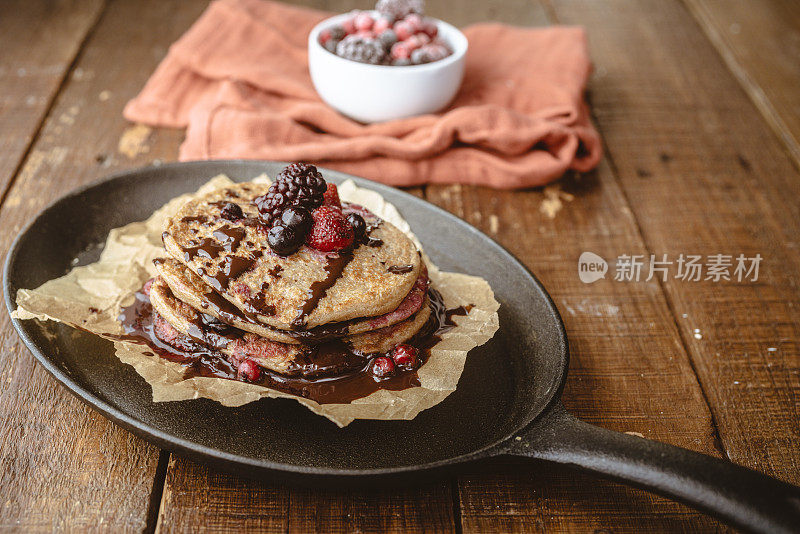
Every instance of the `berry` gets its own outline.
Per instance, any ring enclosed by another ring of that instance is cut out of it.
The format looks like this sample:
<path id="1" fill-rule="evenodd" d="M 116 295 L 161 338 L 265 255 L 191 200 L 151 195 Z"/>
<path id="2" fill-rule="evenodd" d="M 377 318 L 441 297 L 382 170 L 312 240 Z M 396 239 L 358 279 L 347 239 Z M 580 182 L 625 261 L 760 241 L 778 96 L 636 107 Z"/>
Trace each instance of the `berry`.
<path id="1" fill-rule="evenodd" d="M 141 290 L 141 292 L 145 295 L 149 297 L 151 289 L 152 286 L 155 280 L 155 278 L 150 278 L 150 279 L 146 281 Z"/>
<path id="2" fill-rule="evenodd" d="M 423 46 L 430 43 L 431 39 L 427 34 L 423 32 L 418 32 L 420 33 L 415 34 L 414 38 L 416 38 Z"/>
<path id="3" fill-rule="evenodd" d="M 332 39 L 337 40 L 341 40 L 346 36 L 346 32 L 343 26 L 338 25 L 330 28 L 328 30 Z"/>
<path id="4" fill-rule="evenodd" d="M 301 237 L 300 242 L 304 241 L 305 237 L 310 230 L 313 223 L 313 219 L 310 211 L 300 206 L 290 206 L 282 212 L 279 225 L 289 228 L 299 237 Z"/>
<path id="5" fill-rule="evenodd" d="M 254 202 L 258 208 L 262 221 L 269 227 L 273 225 L 285 208 L 291 205 L 302 206 L 311 211 L 323 203 L 323 195 L 327 186 L 322 176 L 315 166 L 304 163 L 295 163 L 284 168 L 270 187 L 266 194 L 256 198 Z"/>
<path id="6" fill-rule="evenodd" d="M 361 242 L 365 239 L 366 235 L 366 223 L 361 215 L 354 213 L 349 213 L 346 218 L 347 222 L 352 226 L 355 240 Z"/>
<path id="7" fill-rule="evenodd" d="M 260 378 L 261 374 L 261 369 L 253 360 L 249 359 L 245 359 L 238 367 L 238 372 L 240 376 L 251 382 L 255 382 Z"/>
<path id="8" fill-rule="evenodd" d="M 327 188 L 324 194 L 324 200 L 323 205 L 335 207 L 341 210 L 341 204 L 336 184 L 332 183 L 328 183 Z"/>
<path id="9" fill-rule="evenodd" d="M 323 45 L 326 50 L 330 52 L 335 54 L 336 53 L 336 49 L 340 40 L 330 39 Z"/>
<path id="10" fill-rule="evenodd" d="M 401 59 L 406 59 L 410 58 L 411 51 L 404 42 L 399 42 L 392 46 L 390 56 L 391 54 L 392 59 L 398 60 Z"/>
<path id="11" fill-rule="evenodd" d="M 359 30 L 361 31 L 357 31 L 354 35 L 364 40 L 373 40 L 377 37 L 376 36 L 372 31 L 368 30 Z"/>
<path id="12" fill-rule="evenodd" d="M 322 206 L 312 212 L 314 223 L 306 241 L 309 246 L 323 252 L 331 252 L 340 251 L 348 248 L 352 246 L 354 239 L 354 234 L 352 226 L 347 222 L 339 209 L 331 206 Z"/>
<path id="13" fill-rule="evenodd" d="M 412 65 L 411 59 L 407 58 L 400 58 L 395 60 L 391 63 L 395 66 L 407 66 Z"/>
<path id="14" fill-rule="evenodd" d="M 325 29 L 327 30 L 322 30 L 319 35 L 319 39 L 320 43 L 324 45 L 326 43 L 331 39 L 331 34 L 330 30 Z"/>
<path id="15" fill-rule="evenodd" d="M 355 26 L 355 17 L 351 17 L 346 20 L 342 23 L 342 28 L 344 29 L 345 35 L 350 35 L 356 31 Z"/>
<path id="16" fill-rule="evenodd" d="M 379 0 L 376 5 L 375 8 L 378 12 L 387 17 L 395 19 L 395 20 L 404 18 L 407 15 L 411 13 L 416 13 L 421 14 L 424 10 L 424 4 L 423 0 Z"/>
<path id="17" fill-rule="evenodd" d="M 388 29 L 383 32 L 379 34 L 378 39 L 382 45 L 388 51 L 398 40 L 396 33 L 392 29 Z"/>
<path id="18" fill-rule="evenodd" d="M 385 356 L 376 357 L 371 368 L 374 376 L 380 379 L 383 378 L 387 378 L 394 374 L 395 370 L 395 362 L 390 358 Z"/>
<path id="19" fill-rule="evenodd" d="M 379 35 L 385 31 L 391 28 L 393 24 L 393 20 L 385 17 L 379 17 L 374 23 L 372 30 Z"/>
<path id="20" fill-rule="evenodd" d="M 373 64 L 379 64 L 383 62 L 386 55 L 385 51 L 379 42 L 374 39 L 369 39 L 356 35 L 349 35 L 338 44 L 336 54 L 344 58 L 364 63 Z"/>
<path id="21" fill-rule="evenodd" d="M 423 19 L 419 14 L 415 13 L 411 13 L 404 18 L 404 21 L 408 24 L 414 29 L 415 33 L 422 30 L 423 24 Z"/>
<path id="22" fill-rule="evenodd" d="M 405 46 L 412 52 L 424 45 L 421 40 L 417 35 L 413 35 L 404 41 Z"/>
<path id="23" fill-rule="evenodd" d="M 422 30 L 424 32 L 432 39 L 436 37 L 438 33 L 438 27 L 435 23 L 430 21 L 426 21 L 423 25 Z"/>
<path id="24" fill-rule="evenodd" d="M 365 12 L 361 12 L 355 17 L 354 24 L 356 30 L 358 31 L 371 30 L 373 26 L 375 21 L 369 13 Z"/>
<path id="25" fill-rule="evenodd" d="M 289 256 L 299 249 L 303 242 L 292 229 L 281 225 L 276 225 L 269 230 L 267 239 L 270 247 L 276 254 L 283 256 Z"/>
<path id="26" fill-rule="evenodd" d="M 242 219 L 244 216 L 242 209 L 238 204 L 230 202 L 226 202 L 222 208 L 220 214 L 221 218 L 234 222 Z"/>
<path id="27" fill-rule="evenodd" d="M 443 46 L 435 44 L 430 44 L 413 51 L 411 57 L 412 62 L 416 64 L 428 63 L 442 59 L 448 56 L 449 54 L 448 50 Z"/>
<path id="28" fill-rule="evenodd" d="M 408 23 L 404 21 L 400 21 L 394 25 L 394 30 L 397 36 L 400 41 L 404 41 L 410 37 L 415 33 L 414 29 Z"/>
<path id="29" fill-rule="evenodd" d="M 396 346 L 392 353 L 392 358 L 397 365 L 404 368 L 411 369 L 416 368 L 418 364 L 418 350 L 413 346 L 406 344 L 401 344 Z"/>

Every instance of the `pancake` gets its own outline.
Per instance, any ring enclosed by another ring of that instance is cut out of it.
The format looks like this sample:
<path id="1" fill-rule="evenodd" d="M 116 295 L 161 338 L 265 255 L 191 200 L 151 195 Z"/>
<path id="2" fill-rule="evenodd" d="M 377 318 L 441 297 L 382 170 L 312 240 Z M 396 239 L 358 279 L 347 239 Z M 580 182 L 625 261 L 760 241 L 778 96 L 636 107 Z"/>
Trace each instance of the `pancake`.
<path id="1" fill-rule="evenodd" d="M 419 277 L 410 291 L 396 309 L 386 314 L 376 317 L 357 319 L 340 324 L 324 326 L 304 331 L 288 331 L 276 329 L 254 321 L 218 294 L 198 276 L 186 266 L 171 258 L 160 258 L 155 261 L 156 268 L 160 277 L 168 286 L 177 299 L 204 313 L 244 331 L 250 332 L 265 338 L 283 343 L 296 344 L 302 341 L 320 340 L 333 337 L 351 336 L 394 325 L 405 320 L 419 311 L 424 302 L 428 287 L 427 269 L 423 263 Z"/>
<path id="2" fill-rule="evenodd" d="M 276 342 L 235 328 L 197 310 L 174 296 L 165 281 L 157 276 L 149 289 L 150 301 L 158 316 L 155 322 L 157 336 L 165 342 L 182 349 L 189 344 L 198 342 L 225 355 L 230 362 L 238 364 L 245 359 L 252 359 L 259 365 L 278 374 L 312 376 L 340 373 L 364 363 L 358 355 L 387 352 L 395 346 L 412 338 L 424 328 L 431 315 L 430 301 L 426 298 L 420 310 L 409 318 L 394 325 L 351 337 L 314 346 Z M 344 358 L 320 358 L 319 354 L 327 351 L 326 345 L 342 343 L 351 348 L 354 354 Z"/>
<path id="3" fill-rule="evenodd" d="M 185 265 L 218 293 L 255 322 L 282 330 L 302 330 L 359 318 L 381 316 L 398 308 L 419 277 L 422 261 L 414 243 L 396 227 L 373 216 L 367 220 L 375 246 L 359 245 L 350 253 L 326 254 L 305 246 L 286 258 L 272 252 L 266 241 L 266 229 L 260 222 L 253 199 L 267 192 L 268 184 L 243 183 L 215 191 L 185 204 L 174 217 L 166 221 L 162 239 L 168 254 Z M 231 221 L 222 217 L 222 208 L 229 201 L 241 206 L 244 218 Z"/>

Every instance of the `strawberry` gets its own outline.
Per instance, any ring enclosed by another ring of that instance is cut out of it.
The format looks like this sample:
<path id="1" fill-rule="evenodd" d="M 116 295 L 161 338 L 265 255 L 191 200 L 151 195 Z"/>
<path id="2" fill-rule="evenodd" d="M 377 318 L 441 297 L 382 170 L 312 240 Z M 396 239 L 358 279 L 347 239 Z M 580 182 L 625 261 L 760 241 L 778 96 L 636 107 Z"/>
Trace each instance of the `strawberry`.
<path id="1" fill-rule="evenodd" d="M 337 186 L 333 183 L 328 183 L 327 188 L 323 195 L 324 198 L 323 205 L 335 207 L 341 210 L 341 204 L 340 199 L 338 195 L 338 191 Z"/>
<path id="2" fill-rule="evenodd" d="M 351 247 L 354 241 L 354 230 L 342 214 L 341 209 L 331 206 L 323 205 L 312 212 L 314 223 L 307 237 L 306 242 L 309 246 L 323 252 L 334 252 L 343 250 Z"/>

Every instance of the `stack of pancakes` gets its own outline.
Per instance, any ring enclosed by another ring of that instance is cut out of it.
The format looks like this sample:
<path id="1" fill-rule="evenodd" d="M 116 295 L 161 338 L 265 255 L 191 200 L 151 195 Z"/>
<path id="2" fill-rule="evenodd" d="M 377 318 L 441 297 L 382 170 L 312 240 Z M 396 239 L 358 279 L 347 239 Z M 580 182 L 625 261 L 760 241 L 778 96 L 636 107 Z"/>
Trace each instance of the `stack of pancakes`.
<path id="1" fill-rule="evenodd" d="M 158 273 L 150 288 L 156 337 L 174 347 L 202 345 L 237 365 L 248 359 L 270 371 L 284 375 L 309 377 L 334 375 L 364 364 L 358 357 L 384 353 L 416 336 L 430 321 L 427 270 L 413 242 L 398 229 L 357 205 L 343 204 L 343 213 L 356 212 L 367 221 L 368 239 L 356 243 L 352 250 L 327 254 L 305 246 L 286 258 L 273 253 L 267 242 L 267 234 L 253 200 L 268 191 L 268 184 L 242 183 L 187 202 L 164 226 L 163 240 L 168 256 L 155 261 Z"/>

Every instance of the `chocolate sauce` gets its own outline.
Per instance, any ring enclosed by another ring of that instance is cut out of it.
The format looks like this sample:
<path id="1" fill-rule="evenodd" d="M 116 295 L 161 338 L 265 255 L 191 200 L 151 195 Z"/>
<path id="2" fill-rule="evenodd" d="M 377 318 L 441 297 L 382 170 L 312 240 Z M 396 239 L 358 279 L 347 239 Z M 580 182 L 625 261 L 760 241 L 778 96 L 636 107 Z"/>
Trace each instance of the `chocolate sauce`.
<path id="1" fill-rule="evenodd" d="M 213 232 L 212 235 L 220 244 L 226 252 L 233 253 L 238 247 L 240 243 L 245 237 L 245 232 L 244 228 L 239 227 L 223 226 Z"/>
<path id="2" fill-rule="evenodd" d="M 396 274 L 405 274 L 410 272 L 414 269 L 412 265 L 393 265 L 387 268 L 389 273 Z"/>
<path id="3" fill-rule="evenodd" d="M 336 340 L 314 345 L 310 351 L 297 358 L 295 369 L 301 371 L 303 376 L 285 376 L 263 369 L 257 384 L 283 392 L 311 399 L 322 404 L 335 403 L 348 403 L 382 389 L 397 391 L 420 385 L 417 370 L 398 369 L 396 374 L 386 379 L 376 379 L 371 371 L 372 361 L 381 354 L 360 354 L 353 351 L 342 341 Z M 155 313 L 146 294 L 140 291 L 132 305 L 123 309 L 119 318 L 125 334 L 118 339 L 148 345 L 157 356 L 186 365 L 185 378 L 200 376 L 240 380 L 236 365 L 227 360 L 227 356 L 204 343 L 196 343 L 190 338 L 181 343 L 182 349 L 166 344 L 155 335 L 153 324 Z M 441 335 L 454 326 L 453 316 L 466 315 L 472 306 L 464 306 L 450 310 L 446 309 L 439 293 L 431 288 L 429 295 L 433 314 L 424 328 L 413 338 L 407 342 L 419 348 L 421 366 L 431 354 L 429 349 L 437 343 Z M 205 328 L 207 337 L 209 329 L 224 337 L 226 330 L 213 318 L 201 315 L 198 324 Z"/>
<path id="4" fill-rule="evenodd" d="M 181 223 L 189 223 L 196 222 L 202 224 L 209 222 L 208 216 L 204 215 L 199 215 L 197 216 L 190 216 L 182 217 L 180 220 Z"/>
<path id="5" fill-rule="evenodd" d="M 268 273 L 271 277 L 276 278 L 280 278 L 283 270 L 283 268 L 280 264 L 276 264 L 275 266 L 268 271 Z"/>
<path id="6" fill-rule="evenodd" d="M 298 310 L 298 314 L 292 323 L 292 330 L 298 330 L 305 329 L 306 320 L 308 315 L 316 308 L 319 302 L 326 294 L 328 289 L 334 285 L 341 276 L 346 266 L 353 258 L 353 252 L 343 252 L 337 255 L 332 255 L 327 257 L 325 266 L 326 278 L 312 283 L 307 293 L 307 299 L 303 303 Z"/>

